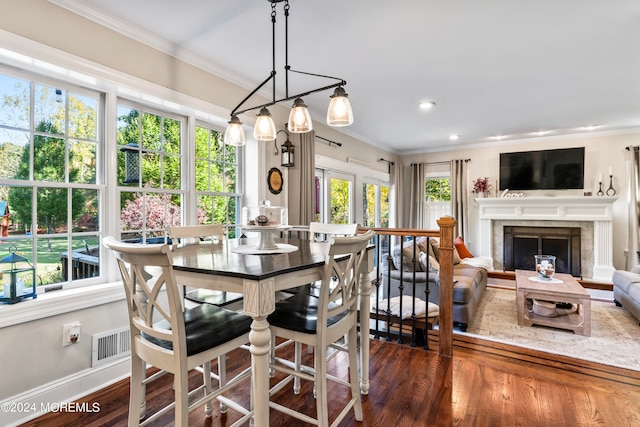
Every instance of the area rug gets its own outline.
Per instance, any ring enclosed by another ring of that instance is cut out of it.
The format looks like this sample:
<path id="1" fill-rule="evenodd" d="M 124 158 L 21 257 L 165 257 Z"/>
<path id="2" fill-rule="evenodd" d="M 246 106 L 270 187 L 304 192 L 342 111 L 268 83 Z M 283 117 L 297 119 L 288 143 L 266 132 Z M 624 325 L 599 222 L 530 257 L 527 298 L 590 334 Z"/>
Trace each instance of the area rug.
<path id="1" fill-rule="evenodd" d="M 613 302 L 592 301 L 591 308 L 592 315 L 591 336 L 587 337 L 575 334 L 571 331 L 539 326 L 517 326 L 516 294 L 514 290 L 487 288 L 469 325 L 467 331 L 459 333 L 508 344 L 520 346 L 608 365 L 640 371 L 640 327 L 637 320 L 625 309 L 615 306 Z"/>

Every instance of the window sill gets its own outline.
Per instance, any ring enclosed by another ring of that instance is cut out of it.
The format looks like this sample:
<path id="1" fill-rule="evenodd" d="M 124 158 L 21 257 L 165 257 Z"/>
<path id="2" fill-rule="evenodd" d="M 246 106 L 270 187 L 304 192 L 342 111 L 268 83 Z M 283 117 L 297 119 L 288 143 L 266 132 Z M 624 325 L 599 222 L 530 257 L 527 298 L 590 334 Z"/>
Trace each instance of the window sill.
<path id="1" fill-rule="evenodd" d="M 39 294 L 36 299 L 27 300 L 11 305 L 0 305 L 0 328 L 15 325 L 91 307 L 125 299 L 124 289 L 121 282 L 103 284 L 93 285 L 72 289 Z"/>

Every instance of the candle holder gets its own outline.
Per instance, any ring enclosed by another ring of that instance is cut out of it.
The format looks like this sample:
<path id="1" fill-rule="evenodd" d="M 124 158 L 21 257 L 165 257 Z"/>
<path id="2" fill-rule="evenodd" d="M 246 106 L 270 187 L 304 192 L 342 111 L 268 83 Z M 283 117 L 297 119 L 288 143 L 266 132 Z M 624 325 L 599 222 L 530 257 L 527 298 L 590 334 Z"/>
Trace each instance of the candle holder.
<path id="1" fill-rule="evenodd" d="M 599 184 L 599 190 L 596 194 L 599 196 L 603 196 L 604 194 L 604 193 L 602 189 L 602 181 L 600 181 Z"/>
<path id="2" fill-rule="evenodd" d="M 609 187 L 606 192 L 607 195 L 609 196 L 613 196 L 616 194 L 616 190 L 613 187 L 613 175 L 609 175 L 610 177 L 610 182 Z"/>

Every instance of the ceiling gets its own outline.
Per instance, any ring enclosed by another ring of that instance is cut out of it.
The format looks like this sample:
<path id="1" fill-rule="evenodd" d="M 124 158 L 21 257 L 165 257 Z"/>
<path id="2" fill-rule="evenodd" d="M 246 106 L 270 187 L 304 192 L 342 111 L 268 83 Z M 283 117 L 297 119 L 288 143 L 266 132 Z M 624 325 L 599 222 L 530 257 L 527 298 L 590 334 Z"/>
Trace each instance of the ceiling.
<path id="1" fill-rule="evenodd" d="M 588 134 L 587 126 L 597 126 L 594 132 L 628 132 L 640 129 L 640 4 L 635 0 L 602 1 L 598 0 L 480 0 L 402 0 L 397 2 L 374 0 L 290 0 L 289 35 L 289 63 L 292 69 L 344 78 L 354 113 L 354 124 L 340 131 L 397 154 L 447 150 L 493 143 L 500 136 L 511 141 L 549 135 Z M 268 0 L 49 0 L 64 7 L 189 62 L 251 90 L 268 77 L 272 65 L 270 5 Z M 278 98 L 284 96 L 284 26 L 283 3 L 277 5 L 276 61 Z M 289 95 L 328 85 L 333 81 L 289 74 Z M 330 91 L 304 97 L 315 120 L 324 121 Z M 434 101 L 437 105 L 428 112 L 416 108 L 420 101 Z M 456 142 L 448 139 L 453 133 L 461 136 Z"/>

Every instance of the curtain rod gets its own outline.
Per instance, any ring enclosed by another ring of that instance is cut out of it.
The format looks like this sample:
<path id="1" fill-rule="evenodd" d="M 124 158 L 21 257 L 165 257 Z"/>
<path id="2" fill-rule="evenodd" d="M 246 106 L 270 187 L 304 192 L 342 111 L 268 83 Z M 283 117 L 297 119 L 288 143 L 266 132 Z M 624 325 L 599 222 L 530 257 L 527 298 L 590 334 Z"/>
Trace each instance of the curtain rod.
<path id="1" fill-rule="evenodd" d="M 377 161 L 379 162 L 383 162 L 387 163 L 388 167 L 388 172 L 390 175 L 391 171 L 391 166 L 396 164 L 395 163 L 395 162 L 389 160 L 383 159 L 385 158 L 381 158 Z"/>
<path id="2" fill-rule="evenodd" d="M 322 137 L 318 135 L 314 135 L 316 136 L 314 137 L 322 140 L 329 143 L 327 144 L 330 146 L 332 145 L 330 144 L 335 144 L 336 146 L 341 147 L 342 145 L 342 143 L 338 142 Z"/>

